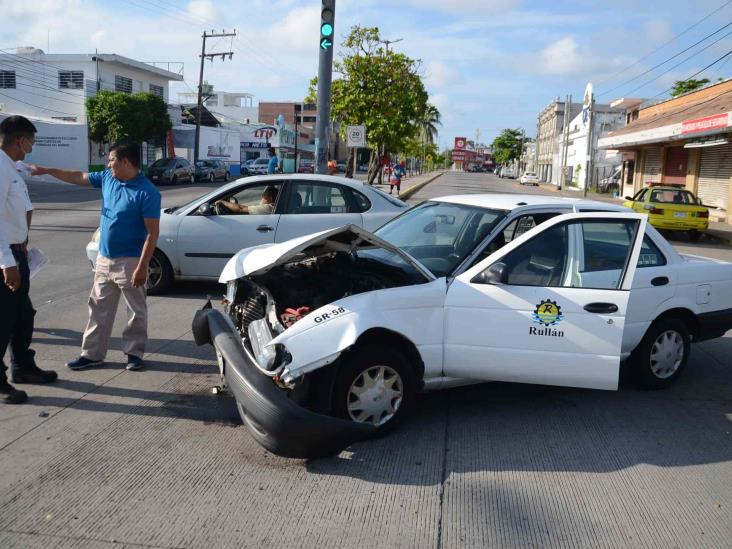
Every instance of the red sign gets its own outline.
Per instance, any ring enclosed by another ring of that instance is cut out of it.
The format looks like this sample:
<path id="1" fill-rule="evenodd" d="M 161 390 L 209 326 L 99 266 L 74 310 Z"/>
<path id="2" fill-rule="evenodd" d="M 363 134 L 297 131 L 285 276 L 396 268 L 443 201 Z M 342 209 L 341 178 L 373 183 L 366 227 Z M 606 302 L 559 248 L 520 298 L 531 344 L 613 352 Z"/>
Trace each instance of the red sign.
<path id="1" fill-rule="evenodd" d="M 464 137 L 455 137 L 454 145 L 454 149 L 459 150 L 465 150 L 467 141 L 468 140 Z"/>
<path id="2" fill-rule="evenodd" d="M 729 115 L 725 113 L 702 118 L 685 121 L 682 124 L 682 134 L 686 134 L 710 131 L 721 128 L 726 128 L 729 124 Z"/>
<path id="3" fill-rule="evenodd" d="M 460 161 L 460 162 L 465 160 L 465 153 L 461 151 L 452 151 L 452 160 L 455 161 Z"/>

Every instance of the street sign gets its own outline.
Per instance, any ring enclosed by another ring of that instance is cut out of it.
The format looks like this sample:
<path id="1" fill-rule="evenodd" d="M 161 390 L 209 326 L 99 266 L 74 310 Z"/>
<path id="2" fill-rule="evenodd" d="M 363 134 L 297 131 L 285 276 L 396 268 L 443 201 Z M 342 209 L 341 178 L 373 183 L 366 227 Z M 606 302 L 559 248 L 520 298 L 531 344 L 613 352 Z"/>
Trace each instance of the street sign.
<path id="1" fill-rule="evenodd" d="M 347 128 L 347 147 L 366 147 L 366 130 L 364 125 L 348 125 Z"/>

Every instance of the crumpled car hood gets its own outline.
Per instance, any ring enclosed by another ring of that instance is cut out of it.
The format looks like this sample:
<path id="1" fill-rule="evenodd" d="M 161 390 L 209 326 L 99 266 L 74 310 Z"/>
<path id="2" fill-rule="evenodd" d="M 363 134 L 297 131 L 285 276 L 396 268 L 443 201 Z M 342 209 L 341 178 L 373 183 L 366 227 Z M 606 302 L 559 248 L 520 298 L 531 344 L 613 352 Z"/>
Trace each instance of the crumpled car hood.
<path id="1" fill-rule="evenodd" d="M 366 249 L 382 248 L 397 254 L 426 276 L 428 280 L 434 280 L 434 275 L 418 261 L 402 250 L 356 225 L 350 224 L 344 226 L 299 237 L 283 242 L 252 247 L 241 250 L 228 261 L 219 278 L 219 283 L 226 283 L 245 276 L 260 275 L 275 267 L 295 260 L 298 255 L 306 256 L 317 256 L 334 252 L 349 252 Z"/>

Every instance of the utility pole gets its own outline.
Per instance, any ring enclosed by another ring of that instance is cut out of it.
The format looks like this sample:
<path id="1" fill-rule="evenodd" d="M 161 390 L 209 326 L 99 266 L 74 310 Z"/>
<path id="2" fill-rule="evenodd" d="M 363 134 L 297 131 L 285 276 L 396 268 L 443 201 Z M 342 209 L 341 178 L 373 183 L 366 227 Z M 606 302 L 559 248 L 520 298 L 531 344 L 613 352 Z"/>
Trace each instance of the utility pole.
<path id="1" fill-rule="evenodd" d="M 517 171 L 516 176 L 520 178 L 520 172 L 522 171 L 521 164 L 522 157 L 523 153 L 523 149 L 525 137 L 525 131 L 522 127 L 521 132 L 521 139 L 519 153 L 518 158 Z"/>
<path id="2" fill-rule="evenodd" d="M 297 111 L 297 105 L 294 106 L 295 122 L 295 131 L 294 154 L 294 173 L 298 173 L 298 150 L 299 128 L 299 115 Z"/>
<path id="3" fill-rule="evenodd" d="M 316 153 L 315 174 L 327 174 L 327 161 L 329 140 L 332 72 L 335 0 L 322 0 L 319 40 L 319 59 L 317 97 L 316 139 L 315 144 Z"/>
<path id="4" fill-rule="evenodd" d="M 571 114 L 572 94 L 565 96 L 565 103 L 563 123 L 563 149 L 561 159 L 561 170 L 558 188 L 560 189 L 565 185 L 568 172 L 567 160 L 568 154 L 569 126 L 569 122 L 571 121 Z"/>
<path id="5" fill-rule="evenodd" d="M 591 97 L 589 107 L 588 132 L 587 137 L 588 141 L 587 150 L 588 157 L 586 163 L 586 173 L 583 194 L 586 198 L 588 192 L 588 188 L 592 181 L 592 171 L 594 168 L 594 143 L 593 145 L 594 133 L 593 129 L 594 121 L 594 108 L 595 102 L 594 95 L 591 91 Z"/>
<path id="6" fill-rule="evenodd" d="M 221 57 L 223 61 L 227 55 L 232 59 L 233 51 L 209 53 L 206 52 L 206 42 L 207 38 L 233 37 L 237 35 L 235 30 L 231 33 L 221 32 L 223 33 L 215 33 L 212 29 L 211 33 L 204 32 L 202 36 L 202 47 L 198 89 L 195 133 L 194 154 L 194 165 L 199 159 L 200 130 L 201 118 L 201 114 L 203 103 L 203 84 L 204 62 L 207 58 L 212 61 L 216 57 Z"/>

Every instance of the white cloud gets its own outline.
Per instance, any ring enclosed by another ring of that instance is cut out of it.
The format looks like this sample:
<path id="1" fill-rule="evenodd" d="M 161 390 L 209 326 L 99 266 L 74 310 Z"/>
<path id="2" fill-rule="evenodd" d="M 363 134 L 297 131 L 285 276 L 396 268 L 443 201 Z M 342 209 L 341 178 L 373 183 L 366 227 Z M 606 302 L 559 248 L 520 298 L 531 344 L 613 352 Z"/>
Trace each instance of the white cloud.
<path id="1" fill-rule="evenodd" d="M 417 0 L 409 0 L 410 4 L 419 9 L 429 9 L 454 13 L 465 12 L 486 13 L 490 13 L 494 14 L 498 12 L 508 11 L 517 7 L 521 4 L 521 0 Z"/>
<path id="2" fill-rule="evenodd" d="M 188 4 L 187 11 L 190 17 L 207 21 L 215 21 L 218 15 L 215 6 L 211 0 L 193 0 Z"/>
<path id="3" fill-rule="evenodd" d="M 90 36 L 89 41 L 91 45 L 97 48 L 102 47 L 105 39 L 107 35 L 106 31 L 102 30 L 98 30 Z"/>
<path id="4" fill-rule="evenodd" d="M 653 19 L 646 22 L 644 26 L 644 34 L 654 43 L 658 44 L 667 42 L 675 36 L 671 25 L 667 20 L 661 19 Z"/>
<path id="5" fill-rule="evenodd" d="M 427 63 L 425 70 L 426 82 L 428 86 L 440 88 L 447 86 L 451 86 L 462 83 L 463 80 L 460 74 L 456 69 L 445 64 L 439 61 L 434 61 Z"/>
<path id="6" fill-rule="evenodd" d="M 580 54 L 580 50 L 576 40 L 572 37 L 564 37 L 544 48 L 539 54 L 539 68 L 544 74 L 559 75 L 567 75 L 583 71 L 587 61 L 587 57 Z"/>
<path id="7" fill-rule="evenodd" d="M 291 49 L 312 51 L 317 43 L 320 18 L 320 7 L 316 5 L 294 8 L 281 20 L 274 23 L 268 30 L 269 39 L 274 47 L 280 47 L 284 46 L 283 50 L 293 53 Z"/>

